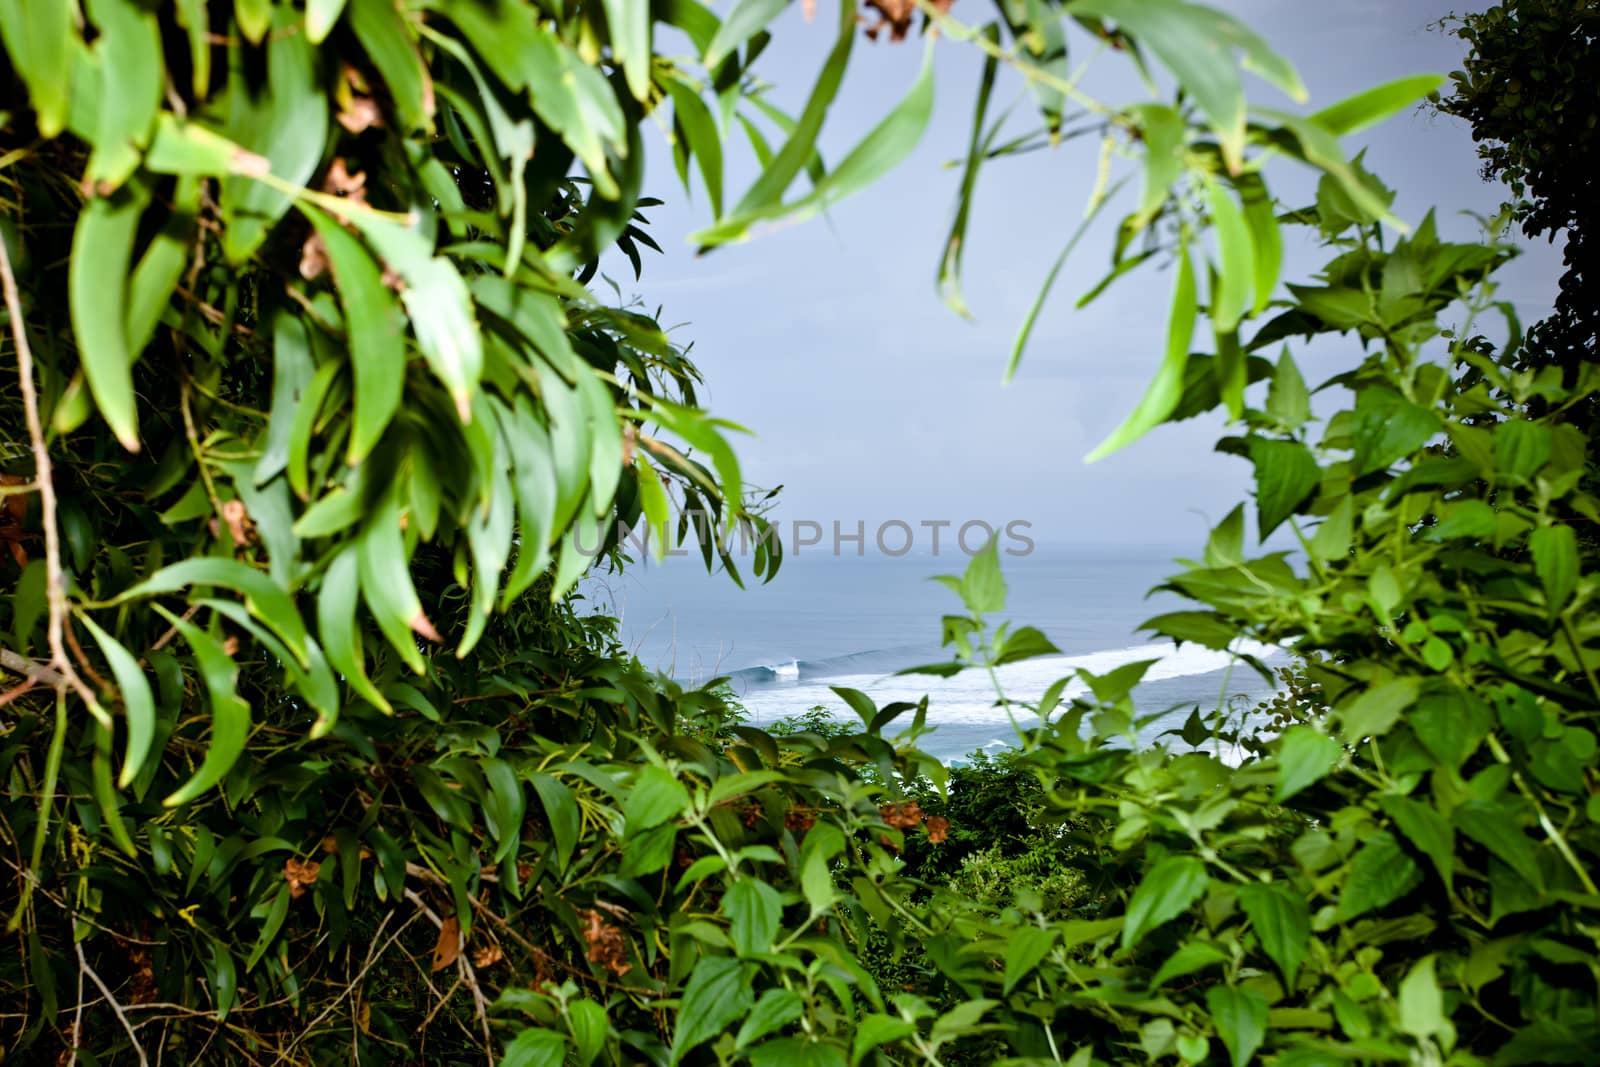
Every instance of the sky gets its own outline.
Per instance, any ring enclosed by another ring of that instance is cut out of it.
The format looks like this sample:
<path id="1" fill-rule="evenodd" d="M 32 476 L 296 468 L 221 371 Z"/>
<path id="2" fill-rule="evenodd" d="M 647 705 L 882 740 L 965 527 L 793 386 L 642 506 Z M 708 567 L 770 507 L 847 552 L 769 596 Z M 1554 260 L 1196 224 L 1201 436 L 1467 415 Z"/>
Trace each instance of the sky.
<path id="1" fill-rule="evenodd" d="M 925 520 L 1027 522 L 1039 543 L 1195 544 L 1249 489 L 1246 462 L 1211 451 L 1222 421 L 1214 417 L 1160 428 L 1135 445 L 1090 466 L 1082 458 L 1133 408 L 1160 357 L 1171 276 L 1146 265 L 1081 312 L 1072 306 L 1109 266 L 1111 228 L 1092 230 L 1063 270 L 1014 382 L 1000 384 L 1014 334 L 1054 258 L 1081 218 L 1096 172 L 1099 139 L 1091 137 L 984 168 L 966 250 L 966 293 L 976 321 L 958 319 L 940 300 L 933 283 L 960 173 L 947 165 L 965 151 L 981 57 L 970 44 L 939 41 L 935 114 L 920 148 L 889 177 L 817 218 L 697 258 L 685 238 L 711 218 L 702 189 L 678 186 L 663 138 L 654 136 L 646 192 L 668 202 L 648 212 L 665 256 L 648 255 L 640 282 L 619 259 L 606 266 L 623 291 L 657 307 L 706 376 L 703 403 L 756 434 L 736 441 L 750 483 L 784 487 L 777 518 L 853 528 L 899 518 L 918 531 Z M 1306 112 L 1400 75 L 1454 69 L 1464 46 L 1434 25 L 1443 15 L 1485 7 L 1430 0 L 1227 0 L 1217 5 L 1242 18 L 1298 66 L 1311 97 L 1303 109 L 1247 75 L 1252 99 Z M 1368 166 L 1398 192 L 1395 214 L 1412 223 L 1435 206 L 1442 237 L 1472 240 L 1478 227 L 1463 211 L 1494 212 L 1503 191 L 1481 181 L 1469 130 L 1458 121 L 1422 110 L 1346 140 L 1352 150 L 1366 144 Z M 821 142 L 825 158 L 835 162 L 910 88 L 922 56 L 915 39 L 899 45 L 859 41 Z M 832 40 L 826 9 L 809 25 L 792 4 L 757 70 L 777 86 L 772 99 L 797 113 Z M 1530 322 L 1547 310 L 1560 270 L 1559 250 L 1540 244 L 1502 273 L 1501 290 Z M 1120 56 L 1106 53 L 1083 85 L 1110 102 L 1135 102 L 1148 96 Z M 1354 341 L 1298 356 L 1313 385 L 1358 359 Z M 754 179 L 754 159 L 734 152 L 725 181 L 730 204 Z M 1268 177 L 1280 191 L 1309 202 L 1313 185 L 1287 162 Z M 1284 278 L 1301 281 L 1326 258 L 1310 247 L 1291 247 Z M 1020 80 L 1002 78 L 994 102 L 1029 108 Z M 958 0 L 952 14 L 970 21 L 991 15 L 989 2 Z"/>

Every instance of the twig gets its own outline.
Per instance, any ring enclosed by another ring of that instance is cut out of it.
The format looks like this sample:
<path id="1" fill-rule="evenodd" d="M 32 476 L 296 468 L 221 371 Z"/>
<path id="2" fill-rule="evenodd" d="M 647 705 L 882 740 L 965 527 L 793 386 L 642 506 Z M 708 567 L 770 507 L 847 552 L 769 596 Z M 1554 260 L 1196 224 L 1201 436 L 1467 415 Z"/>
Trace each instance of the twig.
<path id="1" fill-rule="evenodd" d="M 0 239 L 0 278 L 18 362 L 19 387 L 24 400 L 25 420 L 35 465 L 34 483 L 39 493 L 46 562 L 46 589 L 48 610 L 47 643 L 51 654 L 49 665 L 60 678 L 52 684 L 57 688 L 70 687 L 92 707 L 98 705 L 93 694 L 77 674 L 67 654 L 63 632 L 68 606 L 61 564 L 61 551 L 52 466 L 42 426 L 34 381 L 33 358 L 23 325 L 21 302 L 6 243 Z"/>
<path id="2" fill-rule="evenodd" d="M 75 941 L 74 945 L 79 963 L 80 975 L 80 1003 L 79 1008 L 81 1012 L 81 978 L 85 973 L 100 991 L 128 1035 L 142 1067 L 148 1067 L 148 1059 L 122 1007 L 88 962 L 80 941 Z"/>
<path id="3" fill-rule="evenodd" d="M 83 987 L 84 970 L 80 969 L 77 978 L 77 986 L 76 1003 L 71 1031 L 71 1049 L 67 1067 L 75 1067 L 77 1060 L 77 1055 L 81 1039 L 81 1019 L 84 1006 Z"/>
<path id="4" fill-rule="evenodd" d="M 455 958 L 461 978 L 465 980 L 473 996 L 475 1012 L 481 1024 L 485 1041 L 485 1051 L 490 1067 L 494 1067 L 495 1060 L 492 1035 L 487 1015 L 487 1002 L 483 995 L 475 972 L 462 946 L 462 952 Z M 443 919 L 435 913 L 415 890 L 408 888 L 403 891 L 406 898 L 416 905 L 434 925 L 443 929 Z"/>
<path id="5" fill-rule="evenodd" d="M 355 990 L 375 963 L 399 938 L 417 917 L 414 913 L 396 931 L 382 949 L 378 948 L 384 929 L 395 913 L 389 910 L 384 916 L 372 940 L 372 944 L 363 966 L 354 979 L 329 1004 L 322 1012 L 306 1026 L 290 1045 L 281 1051 L 274 1064 L 286 1062 L 298 1043 L 314 1031 L 315 1027 L 331 1014 L 340 1003 Z"/>
<path id="6" fill-rule="evenodd" d="M 0 648 L 0 667 L 23 676 L 23 681 L 16 686 L 0 694 L 0 707 L 5 706 L 26 693 L 41 682 L 49 684 L 53 688 L 61 683 L 61 676 L 46 663 L 30 659 L 8 649 Z"/>

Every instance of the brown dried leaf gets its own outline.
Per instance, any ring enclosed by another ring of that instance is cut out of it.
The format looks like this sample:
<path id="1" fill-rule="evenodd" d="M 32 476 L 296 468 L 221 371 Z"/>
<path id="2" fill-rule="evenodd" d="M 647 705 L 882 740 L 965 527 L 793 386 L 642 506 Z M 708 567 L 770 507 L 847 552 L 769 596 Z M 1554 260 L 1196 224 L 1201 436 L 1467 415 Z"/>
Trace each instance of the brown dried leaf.
<path id="1" fill-rule="evenodd" d="M 632 966 L 627 960 L 627 942 L 621 930 L 605 923 L 599 911 L 587 910 L 576 913 L 585 921 L 583 936 L 589 947 L 586 958 L 592 962 L 600 963 L 613 974 L 620 977 L 632 970 Z"/>
<path id="2" fill-rule="evenodd" d="M 880 16 L 877 23 L 866 27 L 865 31 L 868 37 L 875 40 L 880 32 L 887 26 L 890 30 L 890 40 L 897 42 L 904 40 L 910 28 L 912 18 L 917 9 L 917 0 L 864 0 L 864 6 L 876 10 Z M 954 0 L 932 0 L 932 6 L 942 14 L 948 12 Z"/>
<path id="3" fill-rule="evenodd" d="M 440 927 L 437 941 L 432 954 L 431 971 L 437 972 L 453 964 L 461 954 L 462 942 L 459 920 L 453 915 L 445 918 Z"/>
<path id="4" fill-rule="evenodd" d="M 503 957 L 502 951 L 498 945 L 492 942 L 476 949 L 472 955 L 472 963 L 475 968 L 482 969 L 492 966 L 500 961 Z"/>
<path id="5" fill-rule="evenodd" d="M 245 547 L 255 539 L 255 527 L 242 500 L 234 499 L 223 503 L 221 509 L 222 517 L 228 526 L 231 537 L 236 547 Z"/>
<path id="6" fill-rule="evenodd" d="M 384 126 L 381 110 L 375 100 L 369 96 L 356 96 L 337 114 L 337 122 L 351 134 L 359 134 L 370 128 Z"/>
<path id="7" fill-rule="evenodd" d="M 316 861 L 302 862 L 293 858 L 285 860 L 284 877 L 289 884 L 291 897 L 298 899 L 317 881 L 321 868 L 320 863 Z"/>
<path id="8" fill-rule="evenodd" d="M 364 188 L 367 176 L 364 172 L 350 173 L 343 158 L 337 156 L 330 165 L 323 181 L 323 190 L 329 194 L 346 198 L 358 203 L 367 203 Z"/>
<path id="9" fill-rule="evenodd" d="M 304 243 L 299 263 L 299 273 L 307 281 L 313 280 L 322 275 L 328 268 L 329 262 L 326 247 L 320 234 L 313 231 Z"/>
<path id="10" fill-rule="evenodd" d="M 880 814 L 887 825 L 896 829 L 904 830 L 914 828 L 922 823 L 924 815 L 918 802 L 912 801 L 904 804 L 885 804 L 880 809 Z"/>
<path id="11" fill-rule="evenodd" d="M 934 816 L 927 820 L 926 825 L 929 843 L 940 844 L 947 840 L 950 826 L 949 821 L 941 816 Z"/>

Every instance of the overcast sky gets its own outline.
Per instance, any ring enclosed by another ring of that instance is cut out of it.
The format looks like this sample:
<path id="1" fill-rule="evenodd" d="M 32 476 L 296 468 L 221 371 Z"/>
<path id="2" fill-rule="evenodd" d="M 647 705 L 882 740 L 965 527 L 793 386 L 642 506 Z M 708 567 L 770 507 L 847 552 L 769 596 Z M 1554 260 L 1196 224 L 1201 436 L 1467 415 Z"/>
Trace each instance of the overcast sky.
<path id="1" fill-rule="evenodd" d="M 696 259 L 685 236 L 710 218 L 699 184 L 690 196 L 676 183 L 661 138 L 655 137 L 648 193 L 669 202 L 649 213 L 666 256 L 649 256 L 641 283 L 616 261 L 607 266 L 624 290 L 658 304 L 707 377 L 703 398 L 716 414 L 750 426 L 759 436 L 740 442 L 747 478 L 763 486 L 785 485 L 780 519 L 879 523 L 885 519 L 1028 520 L 1040 542 L 1194 543 L 1247 488 L 1247 464 L 1212 452 L 1218 419 L 1161 428 L 1134 447 L 1089 466 L 1081 458 L 1132 409 L 1160 356 L 1171 275 L 1144 268 L 1082 312 L 1072 306 L 1109 263 L 1109 228 L 1088 237 L 1063 272 L 1017 377 L 1008 388 L 1000 380 L 1015 331 L 1061 244 L 1078 224 L 1095 172 L 1098 143 L 1093 137 L 985 168 L 966 256 L 967 294 L 977 322 L 961 321 L 943 306 L 932 284 L 959 173 L 943 165 L 964 151 L 981 57 L 969 45 L 940 41 L 935 117 L 920 150 L 886 180 L 813 221 Z M 1242 17 L 1297 64 L 1312 96 L 1307 111 L 1398 75 L 1454 69 L 1463 47 L 1432 24 L 1461 5 L 1422 0 L 1229 0 L 1218 5 Z M 1477 226 L 1460 211 L 1493 212 L 1502 190 L 1480 182 L 1471 135 L 1457 120 L 1417 112 L 1350 140 L 1369 144 L 1368 165 L 1399 193 L 1395 212 L 1412 223 L 1437 206 L 1442 234 L 1470 240 Z M 911 86 L 921 46 L 862 42 L 824 132 L 824 155 L 834 162 Z M 793 5 L 758 67 L 778 88 L 775 99 L 797 113 L 832 39 L 827 11 L 808 25 Z M 1548 308 L 1560 266 L 1557 252 L 1540 244 L 1504 272 L 1501 291 L 1534 320 Z M 1103 55 L 1086 85 L 1114 103 L 1144 98 L 1119 56 Z M 1320 380 L 1358 358 L 1350 341 L 1301 359 L 1308 376 Z M 736 151 L 726 181 L 730 205 L 753 178 L 753 160 Z M 1316 249 L 1292 251 L 1285 278 L 1298 281 L 1323 261 Z M 1274 185 L 1309 195 L 1311 186 L 1286 163 Z M 1265 83 L 1248 78 L 1253 99 L 1294 108 Z M 990 17 L 990 3 L 959 0 L 956 17 Z M 1020 99 L 1024 87 L 1014 79 L 997 87 L 997 105 Z"/>

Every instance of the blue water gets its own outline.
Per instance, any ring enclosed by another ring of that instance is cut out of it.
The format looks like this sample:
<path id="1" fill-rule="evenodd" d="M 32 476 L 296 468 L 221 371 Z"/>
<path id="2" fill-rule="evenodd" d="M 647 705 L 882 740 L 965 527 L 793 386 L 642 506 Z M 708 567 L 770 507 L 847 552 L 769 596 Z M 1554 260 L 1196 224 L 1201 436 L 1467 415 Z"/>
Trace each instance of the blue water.
<path id="1" fill-rule="evenodd" d="M 930 696 L 929 723 L 938 727 L 922 746 L 945 760 L 1013 742 L 1016 735 L 985 671 L 971 669 L 951 678 L 894 675 L 904 668 L 953 658 L 940 644 L 940 616 L 962 610 L 956 595 L 930 578 L 960 572 L 967 560 L 959 554 L 841 557 L 820 552 L 788 557 L 772 583 L 740 589 L 724 574 L 707 575 L 697 556 L 636 565 L 625 575 L 586 579 L 584 594 L 620 615 L 624 639 L 645 664 L 689 683 L 727 675 L 755 723 L 766 722 L 820 705 L 852 721 L 854 716 L 830 686 L 862 689 L 879 704 Z M 1146 618 L 1187 605 L 1174 594 L 1146 594 L 1165 577 L 1180 570 L 1178 547 L 1040 545 L 1030 555 L 1003 560 L 1009 594 L 1003 618 L 1042 629 L 1062 653 L 1008 665 L 998 673 L 1011 699 L 1035 699 L 1054 681 L 1081 666 L 1098 673 L 1135 660 L 1160 658 L 1136 693 L 1140 715 L 1165 714 L 1143 736 L 1177 725 L 1196 707 L 1208 712 L 1225 699 L 1242 708 L 1270 694 L 1271 686 L 1243 663 L 1229 669 L 1230 656 L 1188 644 L 1179 649 L 1136 629 Z M 1253 647 L 1270 665 L 1285 662 L 1281 652 Z"/>

